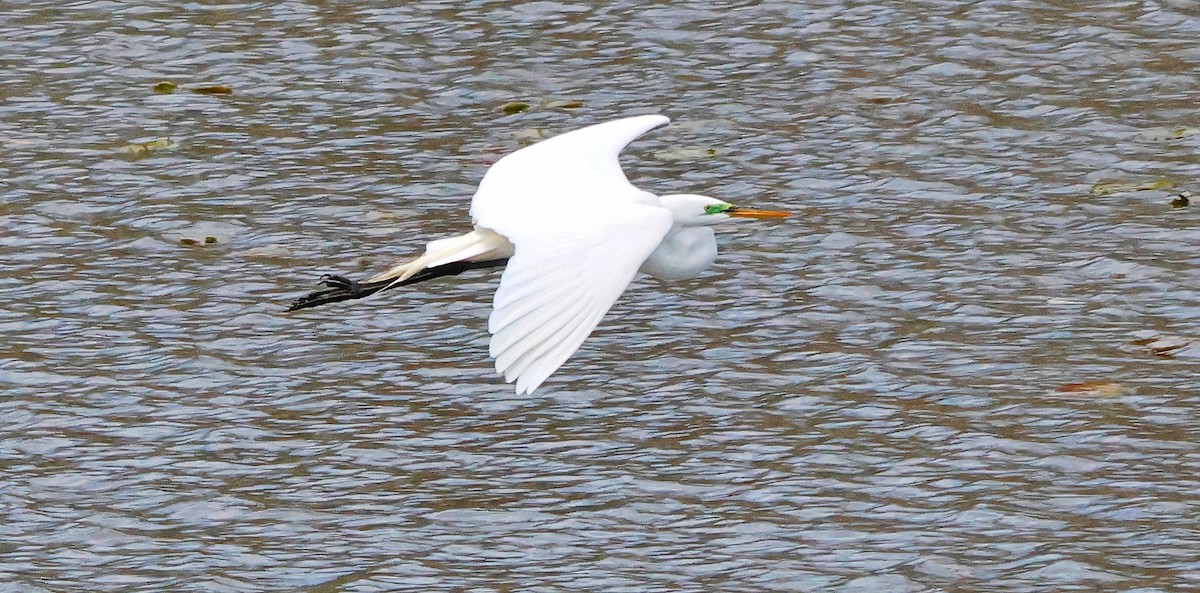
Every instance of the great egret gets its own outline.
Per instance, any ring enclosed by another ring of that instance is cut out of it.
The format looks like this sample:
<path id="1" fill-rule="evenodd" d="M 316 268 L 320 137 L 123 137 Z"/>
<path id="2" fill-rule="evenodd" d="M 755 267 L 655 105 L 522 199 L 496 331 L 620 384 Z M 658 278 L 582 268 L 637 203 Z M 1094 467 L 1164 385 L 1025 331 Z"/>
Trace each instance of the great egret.
<path id="1" fill-rule="evenodd" d="M 381 291 L 479 268 L 505 266 L 487 324 L 491 337 L 489 352 L 507 383 L 515 381 L 517 394 L 533 392 L 576 351 L 639 271 L 667 280 L 693 277 L 709 267 L 717 256 L 717 247 L 712 226 L 734 218 L 775 218 L 789 216 L 786 212 L 746 209 L 710 197 L 688 194 L 655 196 L 628 183 L 617 158 L 623 148 L 645 132 L 670 122 L 662 115 L 643 115 L 602 123 L 553 137 L 505 156 L 488 169 L 469 207 L 475 230 L 464 235 L 431 241 L 421 256 L 358 283 L 336 275 L 321 278 L 323 288 L 293 302 L 289 311 L 368 296 Z"/>

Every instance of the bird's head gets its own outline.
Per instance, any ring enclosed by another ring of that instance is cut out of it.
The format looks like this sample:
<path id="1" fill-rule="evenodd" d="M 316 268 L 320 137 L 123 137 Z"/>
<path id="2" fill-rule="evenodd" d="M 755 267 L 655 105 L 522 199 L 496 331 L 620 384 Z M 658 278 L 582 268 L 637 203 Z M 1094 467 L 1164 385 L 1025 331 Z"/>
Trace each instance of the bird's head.
<path id="1" fill-rule="evenodd" d="M 711 197 L 692 194 L 674 194 L 659 197 L 662 205 L 671 211 L 676 225 L 682 226 L 711 226 L 733 218 L 780 218 L 790 216 L 787 212 L 743 208 Z"/>

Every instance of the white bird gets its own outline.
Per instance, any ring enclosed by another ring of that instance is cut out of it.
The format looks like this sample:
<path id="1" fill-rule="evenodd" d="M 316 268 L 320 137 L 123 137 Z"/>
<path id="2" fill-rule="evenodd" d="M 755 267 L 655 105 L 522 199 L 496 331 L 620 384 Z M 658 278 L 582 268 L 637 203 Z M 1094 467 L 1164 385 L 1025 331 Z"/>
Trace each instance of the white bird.
<path id="1" fill-rule="evenodd" d="M 578 349 L 639 271 L 667 280 L 693 277 L 709 267 L 718 255 L 713 226 L 734 218 L 773 218 L 789 216 L 786 212 L 745 209 L 711 197 L 689 194 L 655 196 L 630 184 L 617 159 L 622 149 L 645 132 L 670 122 L 662 115 L 642 115 L 599 124 L 553 137 L 505 156 L 490 167 L 473 197 L 470 212 L 475 230 L 463 235 L 429 242 L 422 256 L 358 283 L 336 275 L 321 278 L 323 288 L 293 302 L 289 311 L 366 296 L 380 291 L 479 268 L 505 266 L 487 325 L 492 337 L 489 351 L 497 369 L 519 394 L 533 392 Z"/>

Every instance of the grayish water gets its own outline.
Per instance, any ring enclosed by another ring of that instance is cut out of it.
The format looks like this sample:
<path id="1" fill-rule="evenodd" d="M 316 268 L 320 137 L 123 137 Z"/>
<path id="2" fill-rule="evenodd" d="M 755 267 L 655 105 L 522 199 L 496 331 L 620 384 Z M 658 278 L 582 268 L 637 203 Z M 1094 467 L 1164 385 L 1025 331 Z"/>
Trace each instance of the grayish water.
<path id="1" fill-rule="evenodd" d="M 0 591 L 879 591 L 1180 591 L 1200 588 L 1200 244 L 1196 205 L 1172 209 L 1169 191 L 1091 192 L 1099 181 L 1193 183 L 1200 136 L 1163 132 L 1197 125 L 1200 12 L 1192 1 L 766 2 L 725 3 L 289 2 L 261 4 L 33 1 L 0 4 L 0 580 Z M 370 301 L 286 315 L 282 307 L 327 271 L 361 275 L 410 254 L 432 237 L 464 231 L 469 195 L 490 161 L 536 136 L 647 111 L 676 119 L 627 151 L 629 176 L 651 191 L 694 191 L 801 214 L 781 224 L 745 224 L 723 235 L 719 265 L 696 283 L 638 282 L 573 359 L 533 397 L 518 397 L 490 372 L 484 323 L 496 274 L 480 274 Z M 169 137 L 175 148 L 125 155 L 122 146 Z M 231 95 L 194 95 L 187 87 L 228 84 Z M 516 116 L 496 110 L 513 99 L 534 105 Z M 162 79 L 182 85 L 173 95 L 150 91 Z"/>

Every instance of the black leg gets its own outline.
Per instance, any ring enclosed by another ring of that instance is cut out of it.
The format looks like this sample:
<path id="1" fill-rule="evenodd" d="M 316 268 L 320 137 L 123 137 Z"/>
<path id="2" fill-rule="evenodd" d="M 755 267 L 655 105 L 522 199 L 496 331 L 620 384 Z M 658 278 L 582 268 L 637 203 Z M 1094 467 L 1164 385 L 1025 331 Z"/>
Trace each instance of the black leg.
<path id="1" fill-rule="evenodd" d="M 508 259 L 499 259 L 475 262 L 461 261 L 426 269 L 401 282 L 395 283 L 391 280 L 360 283 L 338 275 L 325 275 L 320 279 L 319 284 L 328 288 L 315 291 L 294 301 L 287 310 L 292 311 L 342 301 L 363 298 L 384 290 L 401 286 L 406 286 L 441 277 L 458 275 L 468 270 L 504 266 Z"/>

